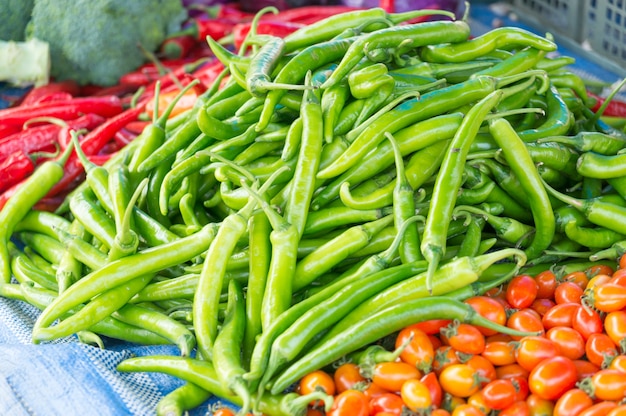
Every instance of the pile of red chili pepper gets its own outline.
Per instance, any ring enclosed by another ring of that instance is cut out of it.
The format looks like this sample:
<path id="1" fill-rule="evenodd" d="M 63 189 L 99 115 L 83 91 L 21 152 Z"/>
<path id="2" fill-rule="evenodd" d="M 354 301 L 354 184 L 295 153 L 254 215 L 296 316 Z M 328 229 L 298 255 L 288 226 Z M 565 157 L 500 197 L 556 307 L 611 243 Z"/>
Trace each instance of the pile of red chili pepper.
<path id="1" fill-rule="evenodd" d="M 169 81 L 164 77 L 129 107 L 108 120 L 120 120 L 113 136 L 153 102 L 152 118 L 136 137 L 101 165 L 93 162 L 92 133 L 69 127 L 58 157 L 43 162 L 15 191 L 0 210 L 0 296 L 29 302 L 42 310 L 33 327 L 33 342 L 42 343 L 69 336 L 105 347 L 107 336 L 141 344 L 173 344 L 181 355 L 137 357 L 120 362 L 119 371 L 159 371 L 187 382 L 158 403 L 157 414 L 179 414 L 215 395 L 239 406 L 241 415 L 251 411 L 278 416 L 320 411 L 330 414 L 365 414 L 341 407 L 345 396 L 303 387 L 300 393 L 289 390 L 312 373 L 348 361 L 359 364 L 384 357 L 392 363 L 415 347 L 411 338 L 401 338 L 395 355 L 380 344 L 419 323 L 447 322 L 427 339 L 451 348 L 459 328 L 485 328 L 514 354 L 509 340 L 542 339 L 558 344 L 541 318 L 565 303 L 604 319 L 597 333 L 609 335 L 608 313 L 597 302 L 611 297 L 587 282 L 562 303 L 555 293 L 527 298 L 556 267 L 583 270 L 617 264 L 626 251 L 626 134 L 600 119 L 612 98 L 595 111 L 583 80 L 568 69 L 571 58 L 551 55 L 558 49 L 553 40 L 513 27 L 500 27 L 471 39 L 467 20 L 433 9 L 390 14 L 380 8 L 348 11 L 303 26 L 283 38 L 256 31 L 270 8 L 258 12 L 242 45 L 234 50 L 208 36 L 207 45 L 216 58 L 214 80 L 197 91 L 199 80 L 191 78 L 177 87 L 170 100 L 162 101 Z M 75 166 L 84 171 L 84 178 L 52 212 L 36 208 Z M 480 391 L 483 400 L 488 383 L 469 394 L 456 390 L 465 379 L 446 383 L 443 369 L 436 379 L 453 400 Z M 545 379 L 531 375 L 544 361 L 526 369 L 529 389 L 543 400 L 558 401 L 556 396 L 538 393 Z M 489 297 L 499 306 L 498 319 L 478 313 L 474 300 Z M 468 375 L 467 354 L 486 358 L 484 348 L 450 355 L 459 359 L 458 371 Z M 573 388 L 579 376 L 572 356 L 569 377 L 544 388 Z M 590 400 L 604 400 L 594 379 L 581 384 Z M 196 90 L 192 106 L 172 117 L 179 99 Z M 402 401 L 412 412 L 430 412 L 436 397 L 417 405 Z M 414 365 L 413 376 L 418 381 L 432 372 Z M 561 352 L 556 360 L 540 377 L 564 365 Z M 623 297 L 623 286 L 611 281 L 614 297 Z M 484 405 L 504 414 L 504 405 L 493 402 Z M 596 374 L 600 365 L 584 351 Z M 431 15 L 444 19 L 409 23 Z M 514 325 L 514 315 L 528 309 Z M 495 294 L 504 292 L 508 306 Z M 523 326 L 532 319 L 541 326 Z"/>

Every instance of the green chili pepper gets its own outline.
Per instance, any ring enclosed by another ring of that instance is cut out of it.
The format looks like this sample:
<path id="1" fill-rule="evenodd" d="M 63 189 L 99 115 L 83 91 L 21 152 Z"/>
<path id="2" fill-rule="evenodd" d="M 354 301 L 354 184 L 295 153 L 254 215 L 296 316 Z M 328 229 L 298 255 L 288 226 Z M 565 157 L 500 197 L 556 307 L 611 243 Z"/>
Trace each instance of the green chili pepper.
<path id="1" fill-rule="evenodd" d="M 212 396 L 212 394 L 204 389 L 190 382 L 185 382 L 183 385 L 173 390 L 158 401 L 155 411 L 157 416 L 165 416 L 182 415 L 187 411 L 195 408 L 199 406 Z"/>
<path id="2" fill-rule="evenodd" d="M 608 228 L 598 226 L 593 228 L 580 226 L 574 222 L 570 222 L 565 225 L 564 230 L 567 237 L 573 241 L 590 248 L 598 250 L 607 248 L 620 241 L 624 240 L 624 235 Z"/>
<path id="3" fill-rule="evenodd" d="M 215 371 L 219 380 L 238 396 L 242 401 L 241 412 L 244 414 L 248 412 L 251 406 L 251 396 L 247 385 L 242 376 L 245 372 L 241 358 L 240 346 L 243 339 L 245 327 L 245 301 L 243 291 L 236 281 L 233 280 L 229 282 L 228 291 L 228 302 L 225 317 L 222 326 L 215 339 L 213 350 L 213 360 Z"/>
<path id="4" fill-rule="evenodd" d="M 518 134 L 523 141 L 530 142 L 546 137 L 563 135 L 567 133 L 573 125 L 575 117 L 571 112 L 556 88 L 552 85 L 546 94 L 547 108 L 547 118 L 539 127 L 521 131 Z"/>
<path id="5" fill-rule="evenodd" d="M 431 201 L 421 242 L 421 250 L 424 257 L 429 263 L 429 270 L 426 287 L 430 290 L 434 282 L 432 280 L 441 258 L 445 253 L 447 229 L 451 218 L 459 187 L 461 185 L 465 162 L 471 142 L 488 112 L 497 104 L 503 94 L 501 90 L 496 90 L 484 98 L 469 111 L 449 145 L 436 178 Z"/>
<path id="6" fill-rule="evenodd" d="M 484 55 L 494 50 L 505 47 L 520 46 L 531 46 L 537 49 L 549 52 L 556 50 L 557 48 L 556 44 L 548 39 L 534 34 L 521 28 L 511 27 L 500 27 L 491 30 L 482 35 L 469 40 L 464 40 L 458 43 L 444 42 L 434 42 L 422 48 L 421 55 L 422 59 L 429 62 L 462 62 L 472 60 Z"/>
<path id="7" fill-rule="evenodd" d="M 531 259 L 539 255 L 544 249 L 548 247 L 554 236 L 555 230 L 555 220 L 551 202 L 545 189 L 542 185 L 542 181 L 536 169 L 526 146 L 510 124 L 505 119 L 497 118 L 489 121 L 490 132 L 503 151 L 504 156 L 512 171 L 519 179 L 520 183 L 528 198 L 533 217 L 535 232 L 531 244 L 526 250 L 526 255 Z"/>

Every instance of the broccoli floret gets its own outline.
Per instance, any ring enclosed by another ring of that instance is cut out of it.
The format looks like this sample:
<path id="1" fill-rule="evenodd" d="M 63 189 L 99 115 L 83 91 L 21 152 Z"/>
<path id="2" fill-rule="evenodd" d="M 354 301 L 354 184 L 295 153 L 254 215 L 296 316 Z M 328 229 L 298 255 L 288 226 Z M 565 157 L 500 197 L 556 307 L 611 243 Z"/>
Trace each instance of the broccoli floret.
<path id="1" fill-rule="evenodd" d="M 11 41 L 23 41 L 25 38 L 24 31 L 30 19 L 31 13 L 33 6 L 34 0 L 2 0 L 0 10 L 0 40 Z"/>
<path id="2" fill-rule="evenodd" d="M 50 46 L 51 62 L 51 76 L 58 80 L 72 79 L 81 84 L 93 84 L 107 86 L 116 84 L 120 76 L 135 69 L 145 62 L 146 58 L 139 45 L 149 51 L 154 52 L 169 33 L 179 28 L 187 16 L 180 0 L 35 0 L 31 21 L 27 29 L 27 36 L 32 37 L 48 42 Z"/>

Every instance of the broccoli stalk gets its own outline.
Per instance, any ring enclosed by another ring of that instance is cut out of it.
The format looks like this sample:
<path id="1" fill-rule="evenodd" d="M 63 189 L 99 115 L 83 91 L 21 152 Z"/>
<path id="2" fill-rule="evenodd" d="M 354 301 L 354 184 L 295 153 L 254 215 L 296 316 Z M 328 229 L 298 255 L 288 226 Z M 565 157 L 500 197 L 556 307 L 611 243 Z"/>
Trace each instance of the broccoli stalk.
<path id="1" fill-rule="evenodd" d="M 107 86 L 116 84 L 120 76 L 139 67 L 146 59 L 138 45 L 152 52 L 156 50 L 169 33 L 179 30 L 187 15 L 180 0 L 35 0 L 31 20 L 27 29 L 27 35 L 48 42 L 50 46 L 51 64 L 51 76 L 58 80 L 72 79 L 81 84 L 93 84 Z"/>

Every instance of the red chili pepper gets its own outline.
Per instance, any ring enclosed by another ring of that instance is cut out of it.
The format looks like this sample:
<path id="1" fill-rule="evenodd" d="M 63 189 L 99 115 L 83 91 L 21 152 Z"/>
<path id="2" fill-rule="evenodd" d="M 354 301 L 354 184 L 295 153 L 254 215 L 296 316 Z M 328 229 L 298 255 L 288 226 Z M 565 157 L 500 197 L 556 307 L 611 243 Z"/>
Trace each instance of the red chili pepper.
<path id="1" fill-rule="evenodd" d="M 19 149 L 18 150 L 10 154 L 0 162 L 0 192 L 4 192 L 11 187 L 30 175 L 35 170 L 35 163 L 29 154 L 23 150 Z"/>
<path id="2" fill-rule="evenodd" d="M 211 58 L 202 58 L 193 62 L 182 65 L 172 71 L 160 76 L 159 79 L 152 82 L 146 86 L 146 90 L 141 97 L 141 102 L 144 102 L 150 99 L 154 96 L 155 87 L 157 80 L 161 85 L 161 92 L 172 85 L 175 85 L 175 79 L 183 84 L 185 76 L 194 72 L 200 67 L 208 62 Z"/>
<path id="3" fill-rule="evenodd" d="M 107 117 L 115 116 L 123 111 L 122 103 L 118 97 L 114 96 L 106 96 L 104 97 L 78 97 L 68 101 L 44 103 L 38 105 L 23 107 L 17 107 L 0 110 L 0 125 L 5 125 L 22 126 L 31 119 L 41 117 L 51 117 L 66 120 L 71 120 L 79 117 L 85 114 L 92 113 Z"/>
<path id="4" fill-rule="evenodd" d="M 603 113 L 604 116 L 626 118 L 626 102 L 617 100 L 614 97 L 608 104 Z M 595 100 L 592 110 L 596 112 L 604 102 L 605 100 L 604 98 L 590 92 L 588 92 L 589 97 Z"/>
<path id="5" fill-rule="evenodd" d="M 183 30 L 175 34 L 174 36 L 189 36 L 197 41 L 204 42 L 208 36 L 216 40 L 220 39 L 229 34 L 235 24 L 239 23 L 239 19 L 227 18 L 196 17 L 188 20 Z"/>
<path id="6" fill-rule="evenodd" d="M 130 122 L 136 120 L 143 110 L 143 105 L 138 107 L 129 109 L 109 119 L 85 135 L 81 141 L 81 147 L 85 154 L 88 156 L 97 154 L 108 142 L 113 139 L 116 133 Z M 64 176 L 51 190 L 47 196 L 54 196 L 68 189 L 84 172 L 83 167 L 76 154 L 72 152 L 65 166 L 65 172 Z"/>
<path id="7" fill-rule="evenodd" d="M 170 59 L 178 58 L 182 58 L 188 56 L 191 51 L 200 41 L 193 36 L 189 35 L 181 35 L 168 38 L 161 44 L 160 48 L 160 52 L 165 56 Z"/>
<path id="8" fill-rule="evenodd" d="M 200 81 L 200 82 L 204 87 L 209 88 L 213 83 L 220 73 L 224 70 L 224 66 L 221 61 L 216 59 L 202 66 L 197 70 L 193 72 L 193 76 Z"/>
<path id="9" fill-rule="evenodd" d="M 132 121 L 127 124 L 126 123 L 125 129 L 130 132 L 134 134 L 140 134 L 151 121 L 137 120 L 136 121 Z"/>
<path id="10" fill-rule="evenodd" d="M 257 34 L 263 34 L 275 36 L 283 38 L 304 26 L 304 24 L 287 21 L 268 20 L 264 21 L 260 21 L 257 26 Z M 245 39 L 251 28 L 251 23 L 247 22 L 237 24 L 231 29 L 234 37 L 234 44 L 236 48 L 239 48 Z"/>
<path id="11" fill-rule="evenodd" d="M 321 5 L 312 5 L 308 6 L 305 6 L 283 10 L 276 15 L 270 14 L 265 15 L 261 18 L 262 22 L 264 19 L 271 20 L 286 21 L 298 23 L 306 23 L 308 24 L 338 14 L 358 10 L 359 8 L 350 6 L 336 5 L 329 5 L 325 6 Z"/>
<path id="12" fill-rule="evenodd" d="M 220 18 L 229 18 L 233 20 L 238 20 L 240 21 L 251 20 L 255 15 L 241 10 L 239 3 L 234 2 L 232 3 L 221 4 L 217 6 L 217 12 L 215 13 L 215 17 Z"/>
<path id="13" fill-rule="evenodd" d="M 72 80 L 66 80 L 64 81 L 52 82 L 45 85 L 33 88 L 27 93 L 24 96 L 20 103 L 20 106 L 28 106 L 40 102 L 49 96 L 59 92 L 64 92 L 74 96 L 79 94 L 80 89 L 77 83 Z"/>
<path id="14" fill-rule="evenodd" d="M 120 146 L 125 146 L 135 139 L 139 133 L 135 133 L 129 130 L 127 127 L 121 129 L 114 135 L 114 139 L 116 143 Z"/>
<path id="15" fill-rule="evenodd" d="M 73 120 L 67 122 L 67 126 L 63 127 L 57 124 L 49 124 L 31 127 L 5 138 L 0 141 L 0 159 L 9 155 L 20 149 L 30 153 L 38 151 L 58 143 L 63 149 L 68 143 L 61 143 L 59 139 L 62 131 L 65 129 L 73 129 L 77 130 L 82 129 L 92 129 L 101 124 L 105 119 L 101 116 L 90 113 Z"/>
<path id="16" fill-rule="evenodd" d="M 88 159 L 93 163 L 99 166 L 101 166 L 114 156 L 117 152 L 113 152 L 109 153 L 101 154 L 89 156 Z"/>
<path id="17" fill-rule="evenodd" d="M 4 125 L 0 124 L 0 139 L 6 138 L 7 137 L 20 131 L 21 130 L 20 126 L 8 125 Z"/>
<path id="18" fill-rule="evenodd" d="M 61 102 L 66 101 L 72 100 L 74 97 L 74 95 L 68 92 L 60 91 L 56 91 L 58 92 L 53 92 L 47 95 L 43 96 L 35 103 L 30 104 L 30 106 L 37 105 L 41 105 L 45 103 Z M 26 105 L 23 106 L 26 107 Z"/>
<path id="19" fill-rule="evenodd" d="M 395 12 L 395 4 L 394 0 L 380 0 L 379 3 L 379 7 L 380 7 L 388 13 L 392 13 Z"/>

